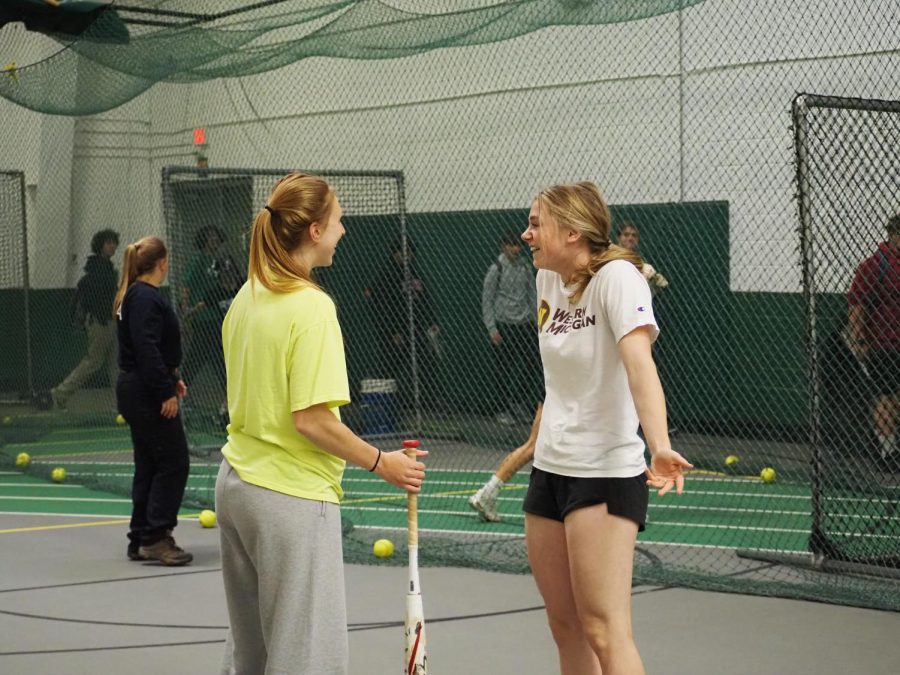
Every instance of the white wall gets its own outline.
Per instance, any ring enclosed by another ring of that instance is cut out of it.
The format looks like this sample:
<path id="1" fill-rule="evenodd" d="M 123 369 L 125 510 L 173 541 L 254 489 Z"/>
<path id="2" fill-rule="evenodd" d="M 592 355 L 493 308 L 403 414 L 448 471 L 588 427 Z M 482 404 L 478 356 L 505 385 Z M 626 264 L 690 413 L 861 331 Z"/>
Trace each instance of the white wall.
<path id="1" fill-rule="evenodd" d="M 41 124 L 42 115 L 22 107 L 9 103 L 6 99 L 0 98 L 0 119 L 3 125 L 3 133 L 0 133 L 0 169 L 6 170 L 25 171 L 28 184 L 34 184 L 37 179 L 39 159 L 38 153 L 33 150 L 40 145 Z M 11 23 L 0 29 L 0 68 L 15 64 L 18 68 L 36 62 L 50 55 L 54 48 L 52 41 L 37 34 L 26 32 L 23 24 Z M 11 76 L 4 72 L 1 76 L 10 88 L 18 87 L 18 74 Z"/>
<path id="2" fill-rule="evenodd" d="M 68 277 L 70 286 L 77 281 L 86 257 L 90 252 L 89 243 L 93 234 L 99 230 L 109 228 L 119 232 L 121 245 L 114 260 L 118 268 L 125 244 L 147 235 L 161 233 L 159 200 L 154 198 L 153 182 L 159 179 L 152 173 L 152 139 L 150 133 L 149 109 L 146 97 L 141 97 L 104 115 L 77 119 L 74 151 L 72 240 L 77 244 L 72 248 L 79 261 Z"/>
<path id="3" fill-rule="evenodd" d="M 71 160 L 73 136 L 73 121 L 41 114 L 0 99 L 0 119 L 2 126 L 0 137 L 0 170 L 24 172 L 27 194 L 28 241 L 31 285 L 36 287 L 57 286 L 65 282 L 65 271 L 69 245 Z M 2 67 L 13 64 L 20 68 L 44 59 L 60 47 L 47 38 L 27 32 L 21 24 L 7 24 L 0 32 L 0 44 L 2 48 Z M 18 250 L 6 249 L 0 256 L 3 265 L 20 266 Z M 13 76 L 3 73 L 4 84 L 17 88 L 27 75 L 18 72 Z M 74 86 L 74 83 L 61 83 L 60 86 Z M 12 224 L 4 222 L 4 229 Z"/>
<path id="4" fill-rule="evenodd" d="M 524 207 L 537 189 L 551 182 L 588 178 L 598 181 L 612 203 L 724 200 L 730 202 L 732 289 L 795 292 L 799 287 L 790 102 L 798 91 L 880 98 L 899 98 L 900 60 L 895 0 L 810 0 L 801 4 L 774 0 L 709 0 L 682 12 L 631 23 L 599 27 L 550 28 L 505 43 L 437 51 L 403 59 L 364 61 L 314 58 L 265 74 L 192 85 L 160 85 L 118 110 L 79 121 L 74 132 L 72 248 L 83 252 L 94 228 L 118 225 L 125 239 L 164 229 L 160 220 L 159 171 L 166 164 L 192 164 L 191 129 L 206 127 L 212 166 L 333 169 L 401 169 L 406 173 L 408 208 L 417 211 Z"/>

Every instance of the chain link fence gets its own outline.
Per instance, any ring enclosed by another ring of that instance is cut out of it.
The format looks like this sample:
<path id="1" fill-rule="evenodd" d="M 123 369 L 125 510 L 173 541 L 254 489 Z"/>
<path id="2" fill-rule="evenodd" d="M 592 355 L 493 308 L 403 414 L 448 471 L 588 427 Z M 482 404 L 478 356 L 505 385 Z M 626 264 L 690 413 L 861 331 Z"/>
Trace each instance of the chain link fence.
<path id="1" fill-rule="evenodd" d="M 247 232 L 272 183 L 289 167 L 319 172 L 332 182 L 347 211 L 347 235 L 320 280 L 338 304 L 354 401 L 343 416 L 352 427 L 386 449 L 415 434 L 431 452 L 429 482 L 419 504 L 423 561 L 526 572 L 521 504 L 527 471 L 517 474 L 500 494 L 498 523 L 481 522 L 466 500 L 529 433 L 531 406 L 493 346 L 482 303 L 486 277 L 503 255 L 508 233 L 523 231 L 531 198 L 548 184 L 588 179 L 597 182 L 612 205 L 616 233 L 630 223 L 642 256 L 669 282 L 653 296 L 662 332 L 654 351 L 667 396 L 674 446 L 697 466 L 682 498 L 651 498 L 649 525 L 638 544 L 636 580 L 898 609 L 896 470 L 887 422 L 867 378 L 883 370 L 838 341 L 847 335 L 854 272 L 885 240 L 885 224 L 900 208 L 896 159 L 898 112 L 887 100 L 897 97 L 900 61 L 895 0 L 805 4 L 719 0 L 700 2 L 465 2 L 296 2 L 135 3 L 85 34 L 46 37 L 11 23 L 0 29 L 12 65 L 0 77 L 7 131 L 0 140 L 4 169 L 23 176 L 24 188 L 1 182 L 3 233 L 22 231 L 14 203 L 27 204 L 29 283 L 26 322 L 20 257 L 11 246 L 3 252 L 2 338 L 15 355 L 2 369 L 3 459 L 11 464 L 26 450 L 34 472 L 65 464 L 73 479 L 125 492 L 130 482 L 130 442 L 102 367 L 70 397 L 65 408 L 48 407 L 48 395 L 83 358 L 89 339 L 68 313 L 94 232 L 111 227 L 124 243 L 158 233 L 171 245 L 172 275 L 166 290 L 183 323 L 190 392 L 183 415 L 195 456 L 187 495 L 191 504 L 211 506 L 217 451 L 224 439 L 224 389 L 217 330 L 232 290 L 245 273 Z M 402 540 L 403 500 L 361 470 L 347 468 L 344 511 L 347 559 L 373 561 L 370 544 L 381 535 Z M 27 349 L 33 354 L 31 383 L 22 364 Z M 828 97 L 858 99 L 834 106 Z"/>
<path id="2" fill-rule="evenodd" d="M 33 376 L 32 356 L 29 345 L 30 324 L 29 281 L 27 249 L 27 223 L 25 197 L 25 178 L 22 172 L 5 171 L 0 173 L 0 250 L 4 259 L 0 273 L 0 292 L 4 297 L 6 330 L 2 334 L 2 350 L 10 366 L 5 373 L 6 379 L 0 390 L 7 392 L 5 405 L 26 405 L 37 402 Z"/>
<path id="3" fill-rule="evenodd" d="M 900 372 L 900 274 L 896 263 L 900 244 L 900 161 L 895 150 L 900 144 L 900 102 L 801 95 L 794 102 L 799 207 L 805 295 L 810 419 L 810 443 L 815 452 L 812 467 L 812 531 L 809 545 L 815 561 L 839 570 L 900 576 L 900 519 L 896 514 L 899 486 L 893 474 L 900 470 L 900 449 L 897 445 L 897 396 Z"/>

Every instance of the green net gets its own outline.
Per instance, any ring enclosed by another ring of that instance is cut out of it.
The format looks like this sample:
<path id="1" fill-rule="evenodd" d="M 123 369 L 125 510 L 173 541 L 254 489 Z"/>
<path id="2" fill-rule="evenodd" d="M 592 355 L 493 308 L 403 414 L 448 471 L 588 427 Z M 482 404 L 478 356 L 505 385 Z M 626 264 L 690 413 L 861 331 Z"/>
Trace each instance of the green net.
<path id="1" fill-rule="evenodd" d="M 51 31 L 59 46 L 38 63 L 15 65 L 0 83 L 0 96 L 32 109 L 55 114 L 87 115 L 115 108 L 160 82 L 199 82 L 221 77 L 241 77 L 269 71 L 312 57 L 387 59 L 416 55 L 434 49 L 495 43 L 551 26 L 587 26 L 626 22 L 663 14 L 702 2 L 698 0 L 620 0 L 599 3 L 580 0 L 522 0 L 502 3 L 490 2 L 443 3 L 457 11 L 435 13 L 442 3 L 424 2 L 389 3 L 378 0 L 264 0 L 249 6 L 234 0 L 175 2 L 161 0 L 112 4 L 75 35 Z M 69 14 L 78 19 L 77 6 L 97 3 L 64 2 L 57 14 L 73 7 Z M 44 16 L 49 9 L 31 10 Z M 73 85 L 60 88 L 62 81 Z"/>
<path id="2" fill-rule="evenodd" d="M 884 241 L 886 220 L 899 211 L 897 108 L 871 101 L 896 97 L 900 67 L 892 0 L 805 4 L 735 0 L 696 2 L 299 2 L 228 2 L 116 2 L 76 35 L 28 31 L 13 21 L 0 28 L 0 86 L 6 133 L 0 135 L 1 337 L 0 457 L 10 471 L 22 451 L 39 477 L 62 465 L 74 481 L 127 494 L 132 474 L 128 428 L 118 423 L 107 352 L 73 307 L 96 232 L 114 229 L 123 244 L 154 233 L 169 242 L 173 266 L 166 290 L 183 323 L 190 390 L 183 415 L 194 457 L 186 502 L 210 507 L 224 429 L 224 386 L 217 330 L 236 283 L 245 274 L 249 225 L 276 179 L 291 168 L 319 172 L 335 185 L 346 211 L 347 235 L 321 281 L 337 303 L 345 339 L 353 403 L 343 412 L 348 425 L 387 450 L 414 436 L 431 452 L 429 482 L 419 502 L 423 562 L 526 572 L 521 505 L 528 470 L 516 474 L 499 495 L 499 523 L 483 523 L 467 502 L 507 453 L 527 439 L 531 413 L 525 379 L 509 389 L 483 319 L 482 290 L 508 231 L 522 232 L 532 195 L 553 182 L 596 180 L 612 204 L 615 228 L 635 224 L 642 254 L 668 282 L 653 298 L 662 333 L 653 351 L 666 391 L 674 446 L 697 466 L 682 498 L 651 496 L 650 519 L 636 555 L 636 580 L 898 609 L 897 455 L 873 417 L 878 398 L 861 365 L 838 341 L 848 324 L 848 293 L 858 265 Z M 350 467 L 345 475 L 345 549 L 348 560 L 376 562 L 370 547 L 380 536 L 394 539 L 403 562 L 404 498 L 364 470 Z M 855 100 L 817 99 L 791 115 L 798 91 Z"/>

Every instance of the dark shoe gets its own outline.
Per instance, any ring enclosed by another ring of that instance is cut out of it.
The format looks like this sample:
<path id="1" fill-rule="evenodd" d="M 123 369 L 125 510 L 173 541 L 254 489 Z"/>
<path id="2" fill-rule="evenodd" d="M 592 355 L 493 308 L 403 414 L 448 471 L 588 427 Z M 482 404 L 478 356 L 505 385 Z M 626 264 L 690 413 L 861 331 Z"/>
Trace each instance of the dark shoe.
<path id="1" fill-rule="evenodd" d="M 138 554 L 144 556 L 148 560 L 154 560 L 162 563 L 167 566 L 179 566 L 189 564 L 193 559 L 193 555 L 185 551 L 176 545 L 174 538 L 167 537 L 155 543 L 139 547 Z"/>

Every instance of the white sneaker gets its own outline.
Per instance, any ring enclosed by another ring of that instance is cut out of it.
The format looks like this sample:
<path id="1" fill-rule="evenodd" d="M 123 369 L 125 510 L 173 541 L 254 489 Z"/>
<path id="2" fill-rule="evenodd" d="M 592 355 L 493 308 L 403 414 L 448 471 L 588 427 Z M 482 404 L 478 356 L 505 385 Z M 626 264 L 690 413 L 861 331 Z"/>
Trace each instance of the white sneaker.
<path id="1" fill-rule="evenodd" d="M 500 522 L 501 519 L 497 511 L 497 506 L 496 499 L 486 499 L 479 492 L 470 497 L 468 501 L 470 506 L 479 513 L 480 518 L 486 522 Z"/>

